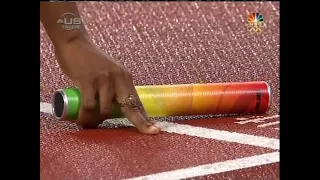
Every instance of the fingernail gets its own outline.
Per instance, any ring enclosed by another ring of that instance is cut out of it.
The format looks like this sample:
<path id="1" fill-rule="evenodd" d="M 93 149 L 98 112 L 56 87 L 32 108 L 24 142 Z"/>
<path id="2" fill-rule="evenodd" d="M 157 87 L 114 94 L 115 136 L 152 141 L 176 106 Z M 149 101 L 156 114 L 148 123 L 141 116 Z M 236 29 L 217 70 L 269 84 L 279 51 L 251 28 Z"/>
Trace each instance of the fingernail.
<path id="1" fill-rule="evenodd" d="M 153 121 L 149 123 L 148 122 L 149 126 L 153 126 L 160 130 L 161 131 L 160 125 L 159 127 L 156 123 L 156 122 Z"/>
<path id="2" fill-rule="evenodd" d="M 78 130 L 79 129 L 83 129 L 83 126 L 79 125 L 77 125 Z"/>
<path id="3" fill-rule="evenodd" d="M 161 131 L 162 131 L 161 127 L 155 124 L 153 126 L 157 128 Z"/>
<path id="4" fill-rule="evenodd" d="M 149 126 L 148 131 L 148 133 L 153 134 L 158 134 L 160 131 L 157 127 L 153 126 Z"/>

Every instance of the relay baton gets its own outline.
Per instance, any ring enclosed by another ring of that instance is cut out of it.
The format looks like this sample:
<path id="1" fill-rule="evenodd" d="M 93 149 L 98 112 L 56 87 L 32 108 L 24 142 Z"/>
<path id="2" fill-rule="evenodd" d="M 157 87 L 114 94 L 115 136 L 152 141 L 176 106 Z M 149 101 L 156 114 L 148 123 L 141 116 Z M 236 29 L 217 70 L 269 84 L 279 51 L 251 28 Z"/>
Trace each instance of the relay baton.
<path id="1" fill-rule="evenodd" d="M 220 83 L 192 84 L 164 85 L 135 86 L 139 97 L 149 117 L 162 117 L 175 116 L 198 115 L 232 114 L 263 114 L 269 109 L 271 98 L 271 92 L 270 87 L 265 81 L 256 81 L 252 82 L 242 82 Z M 62 120 L 76 120 L 78 115 L 81 104 L 81 95 L 79 90 L 75 88 L 68 88 L 66 89 L 60 89 L 54 93 L 52 103 L 52 110 L 55 117 Z M 113 103 L 110 118 L 119 118 L 123 117 L 119 103 Z"/>

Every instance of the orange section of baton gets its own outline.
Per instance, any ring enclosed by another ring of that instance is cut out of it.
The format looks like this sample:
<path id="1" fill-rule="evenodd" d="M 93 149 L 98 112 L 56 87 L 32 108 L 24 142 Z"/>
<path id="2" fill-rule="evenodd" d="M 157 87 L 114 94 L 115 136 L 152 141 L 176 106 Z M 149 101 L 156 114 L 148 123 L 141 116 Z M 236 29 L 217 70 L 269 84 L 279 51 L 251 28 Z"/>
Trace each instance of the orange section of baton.
<path id="1" fill-rule="evenodd" d="M 153 117 L 158 116 L 194 115 L 207 114 L 218 114 L 241 113 L 264 113 L 267 111 L 270 97 L 270 90 L 267 84 L 261 80 L 256 82 L 223 83 L 193 84 L 169 85 L 143 86 L 137 86 L 136 88 L 139 96 L 148 114 Z"/>

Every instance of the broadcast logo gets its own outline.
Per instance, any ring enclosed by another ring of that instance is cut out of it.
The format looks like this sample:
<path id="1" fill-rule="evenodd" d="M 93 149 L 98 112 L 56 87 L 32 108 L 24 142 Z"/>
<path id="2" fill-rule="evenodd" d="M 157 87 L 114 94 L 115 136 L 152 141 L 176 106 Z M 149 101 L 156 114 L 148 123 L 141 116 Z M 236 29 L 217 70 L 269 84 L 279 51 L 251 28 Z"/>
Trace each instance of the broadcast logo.
<path id="1" fill-rule="evenodd" d="M 258 13 L 253 13 L 249 14 L 249 15 L 247 19 L 248 24 L 246 24 L 247 28 L 248 31 L 252 34 L 256 33 L 257 34 L 261 34 L 262 32 L 264 20 L 264 16 L 263 18 L 262 14 Z"/>
<path id="2" fill-rule="evenodd" d="M 72 13 L 65 13 L 58 19 L 57 23 L 62 25 L 62 28 L 66 30 L 80 29 L 78 28 L 80 28 L 82 23 L 82 19 L 78 17 L 77 17 Z"/>

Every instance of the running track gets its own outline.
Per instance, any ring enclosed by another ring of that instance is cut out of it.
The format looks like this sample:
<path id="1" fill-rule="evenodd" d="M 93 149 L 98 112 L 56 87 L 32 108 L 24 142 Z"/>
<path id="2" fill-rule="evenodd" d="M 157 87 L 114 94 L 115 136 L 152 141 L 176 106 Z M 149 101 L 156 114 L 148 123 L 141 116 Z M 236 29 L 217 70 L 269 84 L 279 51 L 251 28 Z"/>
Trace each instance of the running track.
<path id="1" fill-rule="evenodd" d="M 212 82 L 246 81 L 265 80 L 271 85 L 273 95 L 271 109 L 265 116 L 226 117 L 199 117 L 195 116 L 158 119 L 158 125 L 163 127 L 164 132 L 156 136 L 139 135 L 126 119 L 107 119 L 98 130 L 81 130 L 71 123 L 54 120 L 50 114 L 50 97 L 55 89 L 73 86 L 69 79 L 62 73 L 55 61 L 53 54 L 53 47 L 40 24 L 40 84 L 40 176 L 42 180 L 79 179 L 171 179 L 264 179 L 268 180 L 279 179 L 279 71 L 279 2 L 174 2 L 125 2 L 119 3 L 101 2 L 78 3 L 85 24 L 95 43 L 126 66 L 132 71 L 136 85 Z M 259 12 L 265 17 L 265 26 L 262 35 L 250 35 L 245 27 L 246 16 L 251 12 Z"/>

